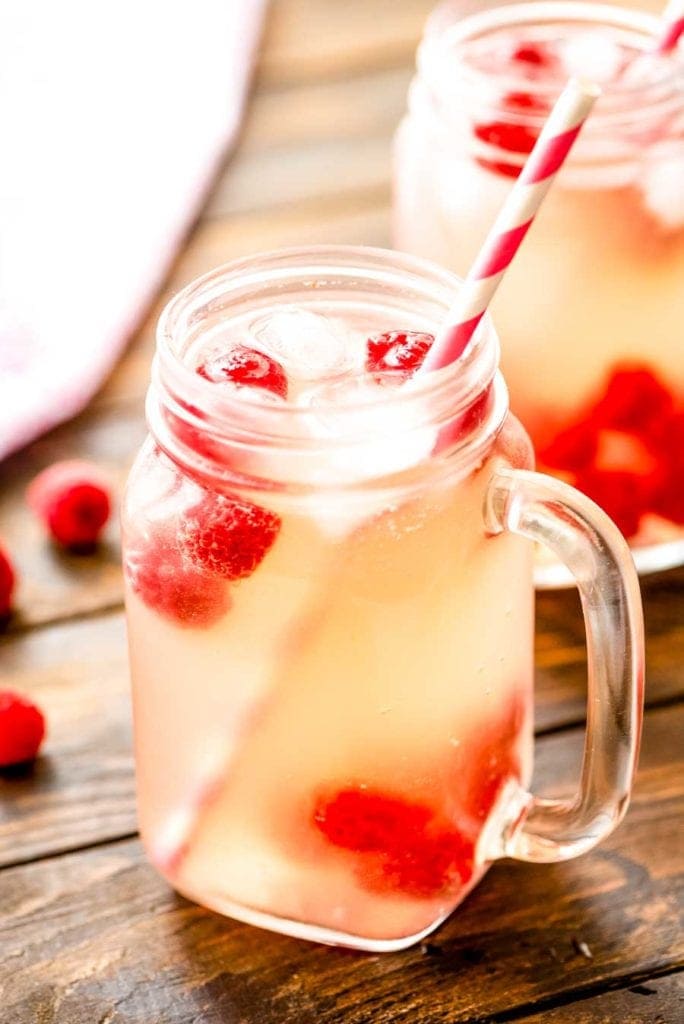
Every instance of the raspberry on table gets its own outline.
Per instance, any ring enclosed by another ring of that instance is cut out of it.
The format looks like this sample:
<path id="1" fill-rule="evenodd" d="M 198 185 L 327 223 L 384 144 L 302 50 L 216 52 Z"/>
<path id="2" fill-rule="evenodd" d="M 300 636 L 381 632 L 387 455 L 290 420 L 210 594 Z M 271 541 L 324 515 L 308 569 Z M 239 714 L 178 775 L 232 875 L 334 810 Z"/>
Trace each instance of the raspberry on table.
<path id="1" fill-rule="evenodd" d="M 288 392 L 288 382 L 284 368 L 278 361 L 260 351 L 240 344 L 226 352 L 211 358 L 197 367 L 196 372 L 210 382 L 219 383 L 229 382 L 235 385 L 261 388 L 285 399 Z"/>
<path id="2" fill-rule="evenodd" d="M 0 619 L 5 618 L 11 610 L 16 578 L 12 561 L 7 551 L 1 543 L 0 545 Z"/>
<path id="3" fill-rule="evenodd" d="M 0 767 L 7 767 L 31 761 L 36 757 L 46 732 L 45 718 L 36 705 L 19 694 L 9 690 L 0 690 Z"/>
<path id="4" fill-rule="evenodd" d="M 405 379 L 418 369 L 422 364 L 435 339 L 434 334 L 412 331 L 390 331 L 368 337 L 366 344 L 366 369 L 371 372 L 378 372 L 400 371 Z"/>
<path id="5" fill-rule="evenodd" d="M 369 888 L 382 891 L 392 890 L 419 897 L 435 896 L 467 881 L 473 872 L 474 843 L 426 804 L 409 801 L 387 793 L 353 785 L 316 800 L 312 822 L 328 841 L 339 848 L 358 854 L 361 859 L 358 872 L 360 881 Z"/>
<path id="6" fill-rule="evenodd" d="M 54 540 L 63 547 L 75 552 L 92 550 L 109 518 L 111 511 L 111 502 L 108 484 L 99 468 L 87 462 L 78 460 L 69 460 L 55 463 L 44 470 L 32 481 L 27 492 L 28 504 L 48 530 Z"/>
<path id="7" fill-rule="evenodd" d="M 247 578 L 256 570 L 275 542 L 281 527 L 281 521 L 278 515 L 260 506 L 236 497 L 207 492 L 201 500 L 185 512 L 179 530 L 179 538 L 182 551 L 190 561 L 204 570 L 230 581 Z"/>
<path id="8" fill-rule="evenodd" d="M 173 539 L 160 534 L 151 537 L 144 547 L 133 548 L 126 565 L 126 572 L 133 590 L 148 607 L 180 626 L 190 628 L 207 628 L 216 623 L 228 610 L 231 603 L 228 590 L 223 580 L 187 563 Z"/>

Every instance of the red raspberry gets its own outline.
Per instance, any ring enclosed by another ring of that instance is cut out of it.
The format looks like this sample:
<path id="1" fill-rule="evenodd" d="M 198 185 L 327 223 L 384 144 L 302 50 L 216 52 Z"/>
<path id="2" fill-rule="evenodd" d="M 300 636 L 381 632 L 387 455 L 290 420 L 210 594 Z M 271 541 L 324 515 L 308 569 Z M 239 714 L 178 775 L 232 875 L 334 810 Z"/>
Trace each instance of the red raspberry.
<path id="1" fill-rule="evenodd" d="M 650 434 L 661 420 L 671 414 L 673 407 L 673 396 L 653 371 L 646 364 L 625 363 L 616 367 L 607 382 L 604 393 L 594 405 L 591 416 L 601 426 L 625 430 L 631 430 L 638 434 Z"/>
<path id="2" fill-rule="evenodd" d="M 357 852 L 375 852 L 385 850 L 392 844 L 397 844 L 397 831 L 405 840 L 421 836 L 424 832 L 433 815 L 429 808 L 418 804 L 411 804 L 401 799 L 358 787 L 340 790 L 330 800 L 318 803 L 314 813 L 314 820 L 317 826 L 334 845 Z"/>
<path id="3" fill-rule="evenodd" d="M 411 802 L 388 794 L 359 787 L 351 787 L 337 792 L 330 798 L 321 798 L 316 803 L 313 816 L 314 825 L 334 845 L 360 855 L 364 858 L 359 867 L 359 875 L 365 885 L 376 890 L 390 889 L 419 897 L 434 896 L 468 880 L 472 873 L 474 850 L 473 843 L 426 805 Z"/>
<path id="4" fill-rule="evenodd" d="M 596 455 L 598 444 L 598 431 L 593 421 L 583 421 L 566 428 L 556 435 L 548 445 L 538 451 L 538 458 L 540 463 L 550 468 L 568 471 L 576 471 L 590 464 Z"/>
<path id="5" fill-rule="evenodd" d="M 401 371 L 405 380 L 421 366 L 435 339 L 431 333 L 408 331 L 390 331 L 369 337 L 366 343 L 367 348 L 366 369 L 371 372 Z"/>
<path id="6" fill-rule="evenodd" d="M 408 842 L 382 863 L 379 872 L 375 872 L 377 887 L 398 890 L 416 897 L 432 897 L 459 887 L 472 877 L 474 854 L 474 843 L 459 832 L 445 826 L 435 829 L 425 837 L 412 843 Z"/>
<path id="7" fill-rule="evenodd" d="M 549 110 L 548 102 L 528 92 L 509 92 L 503 98 L 502 105 L 506 108 L 517 111 L 527 111 L 547 114 Z"/>
<path id="8" fill-rule="evenodd" d="M 27 498 L 30 507 L 46 526 L 57 543 L 73 551 L 85 551 L 92 550 L 110 516 L 111 505 L 108 487 L 100 470 L 91 464 L 83 461 L 72 460 L 56 463 L 44 470 L 33 480 L 28 489 Z"/>
<path id="9" fill-rule="evenodd" d="M 480 140 L 494 147 L 514 153 L 529 154 L 534 147 L 538 136 L 538 130 L 528 125 L 511 123 L 503 121 L 498 121 L 475 126 L 474 133 Z M 522 165 L 488 159 L 478 156 L 477 160 L 480 165 L 504 175 L 517 178 L 521 171 Z"/>
<path id="10" fill-rule="evenodd" d="M 518 45 L 512 52 L 511 57 L 513 60 L 541 67 L 547 67 L 555 64 L 555 58 L 554 54 L 541 44 L 537 43 L 527 42 Z"/>
<path id="11" fill-rule="evenodd" d="M 236 580 L 248 577 L 257 569 L 277 538 L 281 525 L 280 516 L 260 506 L 233 497 L 207 492 L 201 501 L 186 511 L 179 533 L 181 548 L 188 558 L 207 571 L 229 580 Z"/>
<path id="12" fill-rule="evenodd" d="M 126 569 L 133 591 L 138 594 L 147 606 L 180 626 L 190 628 L 207 628 L 219 620 L 230 608 L 230 597 L 225 583 L 219 578 L 187 564 L 172 538 L 156 534 L 144 548 L 130 553 Z"/>
<path id="13" fill-rule="evenodd" d="M 661 457 L 662 478 L 653 500 L 653 510 L 673 522 L 684 525 L 684 409 L 663 420 L 663 436 L 660 441 L 659 453 Z"/>
<path id="14" fill-rule="evenodd" d="M 498 121 L 475 126 L 474 132 L 477 137 L 483 141 L 502 149 L 517 153 L 528 154 L 534 146 L 537 136 L 537 132 L 525 125 Z"/>
<path id="15" fill-rule="evenodd" d="M 0 768 L 31 761 L 35 758 L 45 735 L 45 720 L 43 714 L 33 703 L 13 691 L 0 691 Z"/>
<path id="16" fill-rule="evenodd" d="M 287 379 L 284 369 L 280 363 L 263 353 L 243 345 L 237 345 L 225 353 L 214 357 L 197 367 L 197 373 L 211 382 L 220 383 L 230 382 L 237 385 L 261 388 L 269 391 L 283 398 L 287 398 L 288 386 Z"/>
<path id="17" fill-rule="evenodd" d="M 639 474 L 622 470 L 609 471 L 590 468 L 579 473 L 576 479 L 576 486 L 602 508 L 616 524 L 626 538 L 630 538 L 638 532 L 641 517 L 648 509 L 651 502 L 652 486 L 649 479 Z"/>
<path id="18" fill-rule="evenodd" d="M 5 617 L 10 613 L 15 583 L 15 574 L 12 562 L 8 553 L 0 543 L 0 619 Z"/>
<path id="19" fill-rule="evenodd" d="M 468 778 L 467 793 L 465 797 L 468 813 L 478 822 L 486 821 L 505 783 L 510 779 L 519 780 L 521 773 L 518 745 L 525 717 L 525 700 L 520 697 L 511 701 L 504 715 L 497 721 L 491 722 L 482 732 L 473 749 L 468 747 L 465 752 L 467 759 L 465 766 L 459 765 Z"/>

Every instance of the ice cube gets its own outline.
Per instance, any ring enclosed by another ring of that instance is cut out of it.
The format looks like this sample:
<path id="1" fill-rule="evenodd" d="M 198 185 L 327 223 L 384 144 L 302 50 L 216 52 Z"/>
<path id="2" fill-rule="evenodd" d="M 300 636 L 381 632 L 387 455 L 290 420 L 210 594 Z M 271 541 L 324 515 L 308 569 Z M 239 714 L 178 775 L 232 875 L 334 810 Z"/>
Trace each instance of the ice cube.
<path id="1" fill-rule="evenodd" d="M 562 45 L 561 58 L 568 76 L 575 76 L 601 83 L 613 81 L 621 71 L 625 57 L 624 51 L 610 34 L 594 31 L 571 35 Z"/>
<path id="2" fill-rule="evenodd" d="M 684 227 L 684 175 L 681 159 L 677 154 L 670 159 L 661 158 L 646 170 L 644 181 L 644 201 L 647 208 L 659 221 L 663 229 L 674 231 Z"/>
<path id="3" fill-rule="evenodd" d="M 303 396 L 302 403 L 308 405 L 310 412 L 310 431 L 315 436 L 335 440 L 318 469 L 329 483 L 349 483 L 373 479 L 409 469 L 429 457 L 436 440 L 436 429 L 422 425 L 427 419 L 424 409 L 414 403 L 408 412 L 405 403 L 387 401 L 389 394 L 396 393 L 398 386 L 407 391 L 411 384 L 399 385 L 393 374 L 387 374 L 373 379 L 356 377 L 320 385 Z M 384 382 L 385 376 L 393 379 Z M 350 406 L 359 406 L 351 411 Z"/>
<path id="4" fill-rule="evenodd" d="M 301 380 L 314 380 L 332 376 L 343 372 L 353 364 L 353 342 L 344 325 L 339 321 L 293 305 L 282 307 L 254 321 L 250 326 L 250 331 L 257 340 L 258 347 L 281 363 L 289 377 Z"/>

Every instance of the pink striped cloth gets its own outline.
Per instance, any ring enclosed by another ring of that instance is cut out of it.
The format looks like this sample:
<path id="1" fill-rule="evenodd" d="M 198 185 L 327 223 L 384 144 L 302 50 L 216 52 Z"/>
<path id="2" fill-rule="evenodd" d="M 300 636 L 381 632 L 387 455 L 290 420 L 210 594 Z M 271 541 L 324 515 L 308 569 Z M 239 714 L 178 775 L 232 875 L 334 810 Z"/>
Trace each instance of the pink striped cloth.
<path id="1" fill-rule="evenodd" d="M 0 6 L 0 458 L 82 409 L 103 381 L 158 288 L 238 128 L 266 0 L 193 0 L 193 4 L 153 0 L 123 0 L 107 6 L 87 0 L 23 0 Z"/>

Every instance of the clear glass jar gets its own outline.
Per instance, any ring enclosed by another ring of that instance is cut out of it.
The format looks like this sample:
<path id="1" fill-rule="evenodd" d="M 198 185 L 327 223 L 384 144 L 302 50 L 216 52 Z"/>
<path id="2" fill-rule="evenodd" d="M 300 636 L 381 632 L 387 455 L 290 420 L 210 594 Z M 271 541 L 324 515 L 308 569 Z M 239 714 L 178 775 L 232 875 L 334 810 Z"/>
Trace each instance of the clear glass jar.
<path id="1" fill-rule="evenodd" d="M 684 561 L 684 497 L 682 451 L 684 438 L 684 64 L 681 56 L 640 63 L 638 74 L 624 70 L 632 56 L 646 48 L 658 32 L 659 20 L 643 13 L 587 3 L 527 3 L 482 10 L 482 3 L 450 3 L 434 12 L 418 54 L 418 73 L 409 92 L 409 111 L 398 131 L 395 153 L 395 242 L 399 248 L 435 260 L 462 275 L 467 270 L 514 181 L 569 70 L 603 73 L 605 90 L 500 289 L 492 310 L 502 338 L 502 367 L 510 389 L 512 406 L 532 437 L 540 467 L 573 483 L 609 511 L 630 539 L 639 569 L 647 572 Z M 541 583 L 563 583 L 562 567 L 540 568 Z"/>
<path id="2" fill-rule="evenodd" d="M 151 434 L 131 471 L 122 515 L 141 835 L 151 861 L 178 891 L 224 914 L 293 935 L 372 950 L 398 949 L 422 938 L 459 904 L 497 856 L 552 861 L 582 853 L 613 828 L 626 808 L 638 743 L 643 658 L 638 588 L 624 540 L 599 509 L 565 485 L 532 473 L 530 441 L 508 412 L 506 388 L 497 369 L 498 343 L 490 322 L 458 365 L 399 386 L 373 379 L 342 402 L 336 381 L 321 401 L 307 403 L 214 384 L 196 372 L 196 353 L 250 331 L 275 309 L 335 317 L 355 339 L 389 328 L 436 330 L 459 283 L 449 272 L 397 253 L 344 247 L 284 251 L 231 264 L 186 287 L 163 312 L 147 408 Z M 586 613 L 592 669 L 592 713 L 581 793 L 573 803 L 538 801 L 527 792 L 532 766 L 533 595 L 530 538 L 549 542 L 577 575 Z"/>

